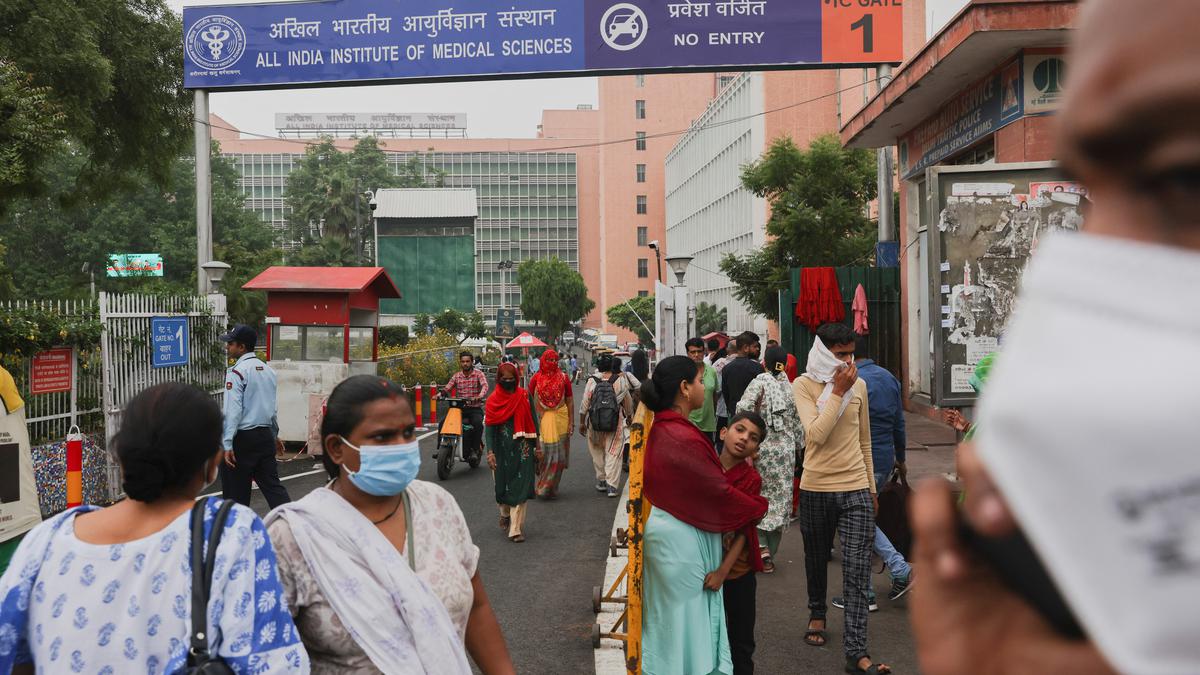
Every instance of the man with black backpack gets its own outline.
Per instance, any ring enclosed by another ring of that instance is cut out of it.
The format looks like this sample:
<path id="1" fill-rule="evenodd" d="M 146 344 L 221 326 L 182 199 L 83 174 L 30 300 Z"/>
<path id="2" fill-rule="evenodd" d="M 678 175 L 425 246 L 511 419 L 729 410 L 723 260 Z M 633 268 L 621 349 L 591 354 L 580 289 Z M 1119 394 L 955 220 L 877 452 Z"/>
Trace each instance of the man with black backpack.
<path id="1" fill-rule="evenodd" d="M 641 384 L 629 373 L 623 373 L 615 366 L 613 355 L 605 354 L 599 358 L 594 375 L 588 379 L 579 412 L 581 430 L 587 438 L 597 478 L 596 491 L 606 493 L 609 498 L 618 497 L 622 463 L 622 450 L 624 446 L 624 430 L 633 414 L 634 393 Z"/>

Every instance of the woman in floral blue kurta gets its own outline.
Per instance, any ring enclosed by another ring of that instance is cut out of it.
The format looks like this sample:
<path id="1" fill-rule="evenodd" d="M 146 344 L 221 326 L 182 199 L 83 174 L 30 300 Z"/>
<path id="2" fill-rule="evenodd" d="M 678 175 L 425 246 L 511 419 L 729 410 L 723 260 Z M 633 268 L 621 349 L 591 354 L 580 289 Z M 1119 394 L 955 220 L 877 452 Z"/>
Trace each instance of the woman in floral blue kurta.
<path id="1" fill-rule="evenodd" d="M 803 431 L 788 378 L 785 372 L 787 353 L 780 347 L 769 347 L 766 353 L 765 363 L 767 372 L 759 375 L 751 382 L 737 406 L 737 411 L 757 411 L 768 425 L 766 440 L 760 445 L 758 457 L 753 462 L 763 481 L 761 494 L 770 503 L 767 513 L 759 525 L 759 538 L 763 545 L 761 552 L 766 573 L 773 572 L 773 558 L 777 553 L 782 535 L 788 526 L 793 494 L 793 480 L 797 451 L 803 440 Z"/>

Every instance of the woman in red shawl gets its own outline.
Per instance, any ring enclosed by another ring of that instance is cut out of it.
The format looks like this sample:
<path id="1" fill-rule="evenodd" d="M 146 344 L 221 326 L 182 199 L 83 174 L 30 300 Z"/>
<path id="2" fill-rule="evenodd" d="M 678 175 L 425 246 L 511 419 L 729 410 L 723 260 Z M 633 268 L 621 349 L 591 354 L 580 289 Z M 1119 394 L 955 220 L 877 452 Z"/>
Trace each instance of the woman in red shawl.
<path id="1" fill-rule="evenodd" d="M 704 589 L 705 575 L 720 567 L 723 557 L 722 534 L 738 531 L 759 521 L 767 513 L 767 499 L 743 493 L 731 485 L 707 437 L 687 419 L 692 410 L 701 406 L 705 395 L 701 367 L 686 356 L 673 356 L 661 362 L 641 389 L 642 402 L 655 413 L 645 450 L 643 497 L 652 505 L 643 536 L 644 556 L 641 664 L 644 675 L 672 673 L 733 673 L 722 594 Z"/>
<path id="2" fill-rule="evenodd" d="M 570 439 L 574 429 L 571 413 L 573 406 L 572 386 L 569 377 L 559 367 L 559 355 L 551 348 L 541 355 L 539 371 L 530 378 L 530 390 L 533 395 L 535 412 L 539 422 L 540 446 L 545 457 L 537 481 L 536 491 L 539 498 L 552 499 L 556 497 L 563 471 L 568 467 Z"/>
<path id="3" fill-rule="evenodd" d="M 519 377 L 516 367 L 510 363 L 502 363 L 498 368 L 497 387 L 486 402 L 484 426 L 484 441 L 489 466 L 494 472 L 496 498 L 500 511 L 500 527 L 506 530 L 511 541 L 518 543 L 524 542 L 523 528 L 527 500 L 533 498 L 537 463 L 541 461 L 541 452 L 536 449 L 536 430 L 530 409 L 527 392 L 517 386 Z"/>

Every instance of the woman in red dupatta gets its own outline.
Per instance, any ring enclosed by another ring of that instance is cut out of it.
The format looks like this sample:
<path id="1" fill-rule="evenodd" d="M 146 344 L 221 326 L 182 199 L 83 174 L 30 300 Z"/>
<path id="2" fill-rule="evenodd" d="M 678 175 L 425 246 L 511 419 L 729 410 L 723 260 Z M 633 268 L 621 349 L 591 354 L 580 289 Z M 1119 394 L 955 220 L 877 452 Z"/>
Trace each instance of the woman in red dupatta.
<path id="1" fill-rule="evenodd" d="M 552 499 L 556 497 L 563 472 L 568 466 L 571 435 L 574 429 L 571 413 L 573 406 L 572 386 L 569 377 L 559 367 L 559 355 L 552 349 L 541 354 L 539 371 L 530 379 L 530 390 L 533 395 L 534 405 L 539 428 L 541 450 L 545 457 L 537 480 L 536 491 L 539 498 Z"/>
<path id="2" fill-rule="evenodd" d="M 691 411 L 703 404 L 702 370 L 687 357 L 677 356 L 664 360 L 641 390 L 642 401 L 655 415 L 645 451 L 643 496 L 652 506 L 644 531 L 643 601 L 641 667 L 646 675 L 665 673 L 733 673 L 722 593 L 704 590 L 704 576 L 719 568 L 723 557 L 722 534 L 740 530 L 759 521 L 767 511 L 767 500 L 741 492 L 730 483 L 707 437 L 687 419 Z"/>
<path id="3" fill-rule="evenodd" d="M 498 368 L 497 387 L 487 400 L 484 424 L 484 442 L 489 466 L 494 472 L 496 498 L 500 512 L 500 527 L 505 530 L 512 541 L 518 543 L 525 541 L 523 529 L 526 513 L 526 502 L 535 496 L 536 466 L 541 460 L 541 452 L 536 449 L 536 429 L 530 410 L 528 393 L 517 386 L 519 377 L 516 367 L 510 363 L 502 363 Z"/>

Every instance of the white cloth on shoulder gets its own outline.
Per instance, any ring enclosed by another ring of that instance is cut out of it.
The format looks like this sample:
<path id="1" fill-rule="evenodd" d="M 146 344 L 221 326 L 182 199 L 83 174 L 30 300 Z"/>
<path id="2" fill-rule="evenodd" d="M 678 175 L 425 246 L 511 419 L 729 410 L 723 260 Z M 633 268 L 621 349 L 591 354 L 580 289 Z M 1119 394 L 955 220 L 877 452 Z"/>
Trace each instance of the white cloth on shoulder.
<path id="1" fill-rule="evenodd" d="M 839 368 L 845 365 L 824 344 L 820 337 L 816 337 L 808 355 L 806 370 L 803 376 L 825 385 L 823 392 L 818 398 L 817 403 L 818 413 L 823 411 L 832 394 L 834 376 Z M 838 419 L 843 415 L 854 395 L 851 389 L 842 399 L 837 415 Z"/>
<path id="2" fill-rule="evenodd" d="M 463 642 L 446 608 L 441 601 L 410 567 L 408 559 L 366 518 L 341 497 L 326 488 L 319 488 L 301 500 L 281 506 L 269 514 L 266 520 L 269 524 L 279 517 L 286 521 L 300 550 L 326 598 L 346 629 L 375 665 L 383 672 L 410 674 L 471 674 Z"/>

